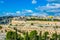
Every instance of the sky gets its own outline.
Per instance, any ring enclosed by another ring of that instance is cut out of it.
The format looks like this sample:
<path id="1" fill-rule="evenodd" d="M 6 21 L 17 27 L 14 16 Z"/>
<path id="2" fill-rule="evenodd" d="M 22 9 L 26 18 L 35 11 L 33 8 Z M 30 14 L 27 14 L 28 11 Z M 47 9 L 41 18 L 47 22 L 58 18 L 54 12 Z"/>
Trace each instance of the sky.
<path id="1" fill-rule="evenodd" d="M 0 0 L 0 16 L 60 16 L 60 0 Z"/>

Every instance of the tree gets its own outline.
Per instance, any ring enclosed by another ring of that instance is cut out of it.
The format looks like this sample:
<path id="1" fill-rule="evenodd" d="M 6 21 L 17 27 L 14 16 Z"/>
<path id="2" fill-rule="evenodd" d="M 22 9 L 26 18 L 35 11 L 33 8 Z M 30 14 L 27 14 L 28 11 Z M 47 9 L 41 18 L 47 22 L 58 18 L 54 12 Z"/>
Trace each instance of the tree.
<path id="1" fill-rule="evenodd" d="M 34 25 L 32 22 L 31 25 Z"/>
<path id="2" fill-rule="evenodd" d="M 29 36 L 30 38 L 30 40 L 37 40 L 37 31 L 35 30 L 33 31 L 31 31 Z"/>
<path id="3" fill-rule="evenodd" d="M 6 40 L 16 40 L 16 33 L 12 31 L 8 31 L 10 32 L 7 32 L 6 36 Z"/>
<path id="4" fill-rule="evenodd" d="M 23 40 L 29 40 L 29 36 L 27 31 L 25 34 L 25 39 Z"/>
<path id="5" fill-rule="evenodd" d="M 5 31 L 6 32 L 7 32 L 6 28 Z"/>
<path id="6" fill-rule="evenodd" d="M 60 40 L 60 35 L 59 33 L 58 38 Z"/>
<path id="7" fill-rule="evenodd" d="M 0 26 L 0 31 L 2 28 L 2 26 Z"/>
<path id="8" fill-rule="evenodd" d="M 3 33 L 3 30 L 1 30 L 1 33 Z"/>
<path id="9" fill-rule="evenodd" d="M 42 40 L 42 31 L 40 31 L 39 36 L 39 40 Z"/>
<path id="10" fill-rule="evenodd" d="M 6 40 L 16 40 L 16 32 L 10 31 L 8 31 L 6 35 Z M 22 40 L 22 39 L 21 35 L 18 35 L 17 33 L 17 40 Z"/>
<path id="11" fill-rule="evenodd" d="M 17 38 L 17 40 L 23 40 L 23 37 L 21 37 L 20 33 Z"/>
<path id="12" fill-rule="evenodd" d="M 48 40 L 48 36 L 49 34 L 50 33 L 46 32 L 43 34 L 43 38 L 44 40 Z"/>
<path id="13" fill-rule="evenodd" d="M 12 26 L 12 24 L 9 25 Z"/>
<path id="14" fill-rule="evenodd" d="M 57 33 L 56 28 L 58 28 L 58 26 L 54 26 L 54 31 L 56 32 L 52 35 L 54 39 L 55 40 L 57 40 Z M 56 24 L 55 23 L 55 25 L 56 25 Z"/>
<path id="15" fill-rule="evenodd" d="M 52 36 L 53 39 L 56 40 L 57 40 L 58 35 L 56 34 L 58 33 L 54 33 Z"/>

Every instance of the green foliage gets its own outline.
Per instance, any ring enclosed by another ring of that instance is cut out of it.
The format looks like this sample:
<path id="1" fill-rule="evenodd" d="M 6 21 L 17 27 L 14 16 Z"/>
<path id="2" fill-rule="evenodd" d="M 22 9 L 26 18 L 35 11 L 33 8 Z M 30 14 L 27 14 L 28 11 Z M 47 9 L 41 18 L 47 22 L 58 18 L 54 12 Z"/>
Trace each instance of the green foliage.
<path id="1" fill-rule="evenodd" d="M 39 27 L 44 27 L 40 25 L 39 25 Z"/>
<path id="2" fill-rule="evenodd" d="M 6 28 L 5 31 L 6 32 L 7 32 Z"/>
<path id="3" fill-rule="evenodd" d="M 43 34 L 42 36 L 42 31 L 40 31 L 39 35 L 37 35 L 37 31 L 35 30 L 31 31 L 30 33 L 26 32 L 25 33 L 23 36 L 25 37 L 23 37 L 19 34 L 17 32 L 17 39 L 16 38 L 16 32 L 11 31 L 7 32 L 6 36 L 6 40 L 47 40 L 51 39 L 49 40 L 57 40 L 58 37 L 59 39 L 60 40 L 60 33 L 58 36 L 57 33 L 52 34 L 51 38 L 49 35 L 48 37 L 49 33 L 47 31 L 43 33 Z"/>
<path id="4" fill-rule="evenodd" d="M 9 25 L 12 26 L 12 24 Z"/>
<path id="5" fill-rule="evenodd" d="M 31 25 L 34 25 L 32 22 Z"/>
<path id="6" fill-rule="evenodd" d="M 1 33 L 3 33 L 3 30 L 1 30 Z"/>
<path id="7" fill-rule="evenodd" d="M 39 36 L 39 40 L 42 40 L 42 31 L 40 31 Z"/>
<path id="8" fill-rule="evenodd" d="M 21 35 L 18 35 L 17 40 L 23 40 L 23 36 L 22 38 Z"/>
<path id="9" fill-rule="evenodd" d="M 46 31 L 43 35 L 43 39 L 45 40 L 49 39 L 48 38 L 49 33 L 47 32 Z"/>
<path id="10" fill-rule="evenodd" d="M 10 32 L 7 32 L 6 39 L 7 40 L 16 40 L 16 33 L 12 31 L 8 31 Z"/>
<path id="11" fill-rule="evenodd" d="M 25 39 L 23 40 L 29 40 L 29 36 L 27 31 L 25 34 L 25 38 L 24 36 Z"/>
<path id="12" fill-rule="evenodd" d="M 2 29 L 2 26 L 0 26 L 0 29 Z"/>
<path id="13" fill-rule="evenodd" d="M 22 39 L 20 35 L 17 35 L 17 39 L 16 38 L 16 32 L 10 31 L 8 32 L 7 32 L 6 36 L 6 40 L 20 40 Z"/>
<path id="14" fill-rule="evenodd" d="M 43 18 L 45 19 L 41 18 L 39 18 L 35 19 L 37 18 L 26 19 L 26 20 L 30 21 L 34 20 L 33 21 L 37 20 L 42 21 L 52 21 L 52 17 L 48 19 Z M 60 19 L 53 19 L 53 21 L 60 21 Z"/>
<path id="15" fill-rule="evenodd" d="M 30 40 L 37 40 L 37 31 L 35 30 L 33 31 L 31 31 L 29 36 L 30 38 Z"/>
<path id="16" fill-rule="evenodd" d="M 60 40 L 60 33 L 58 36 L 59 40 Z"/>
<path id="17" fill-rule="evenodd" d="M 53 39 L 56 40 L 57 40 L 58 35 L 56 34 L 58 33 L 54 33 L 52 36 Z"/>

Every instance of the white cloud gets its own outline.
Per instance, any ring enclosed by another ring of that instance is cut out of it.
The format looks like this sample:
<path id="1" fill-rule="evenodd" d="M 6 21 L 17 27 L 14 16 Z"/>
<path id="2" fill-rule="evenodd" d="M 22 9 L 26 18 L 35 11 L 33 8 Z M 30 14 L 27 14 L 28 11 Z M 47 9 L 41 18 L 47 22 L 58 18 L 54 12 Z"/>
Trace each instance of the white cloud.
<path id="1" fill-rule="evenodd" d="M 26 10 L 26 12 L 32 13 L 34 11 L 30 10 Z"/>
<path id="2" fill-rule="evenodd" d="M 49 5 L 45 7 L 49 8 L 59 8 L 60 6 L 60 4 L 57 4 L 53 3 L 51 4 L 46 4 Z"/>
<path id="3" fill-rule="evenodd" d="M 46 0 L 49 2 L 56 1 L 54 0 Z"/>
<path id="4" fill-rule="evenodd" d="M 51 4 L 47 4 L 46 6 L 39 6 L 38 9 L 51 9 L 56 8 L 60 8 L 60 4 L 56 4 L 55 3 Z"/>
<path id="5" fill-rule="evenodd" d="M 56 15 L 60 15 L 60 4 L 58 3 L 50 3 L 52 4 L 48 3 L 47 5 L 43 6 L 39 6 L 35 9 L 41 12 L 46 12 L 44 13 L 50 14 L 50 13 L 54 15 L 55 16 Z"/>
<path id="6" fill-rule="evenodd" d="M 46 7 L 46 11 L 49 12 L 55 12 L 53 13 L 57 12 L 60 12 L 60 8 L 59 10 L 60 6 L 60 4 L 55 4 L 47 6 Z"/>
<path id="7" fill-rule="evenodd" d="M 33 13 L 32 16 L 41 16 L 45 17 L 49 15 L 48 14 L 44 12 L 36 12 L 38 13 Z"/>
<path id="8" fill-rule="evenodd" d="M 40 6 L 36 8 L 37 10 L 49 12 L 55 12 L 53 13 L 58 12 L 60 12 L 60 4 L 56 4 L 54 3 L 52 4 L 48 4 L 45 6 Z"/>
<path id="9" fill-rule="evenodd" d="M 60 13 L 56 13 L 55 16 L 60 16 Z"/>
<path id="10" fill-rule="evenodd" d="M 4 3 L 4 1 L 0 1 L 0 3 Z"/>
<path id="11" fill-rule="evenodd" d="M 36 0 L 32 0 L 32 4 L 36 4 L 38 2 Z"/>
<path id="12" fill-rule="evenodd" d="M 60 0 L 46 0 L 50 3 L 60 3 Z"/>
<path id="13" fill-rule="evenodd" d="M 13 16 L 17 14 L 10 12 L 5 12 L 5 15 L 8 16 L 12 16 L 13 14 Z"/>
<path id="14" fill-rule="evenodd" d="M 56 13 L 60 12 L 60 9 L 56 9 L 58 10 L 47 10 L 47 12 L 51 12 Z"/>
<path id="15" fill-rule="evenodd" d="M 33 11 L 31 10 L 26 10 L 28 9 L 24 10 L 23 9 L 22 13 L 33 13 Z"/>
<path id="16" fill-rule="evenodd" d="M 16 11 L 17 14 L 20 14 L 20 11 Z"/>

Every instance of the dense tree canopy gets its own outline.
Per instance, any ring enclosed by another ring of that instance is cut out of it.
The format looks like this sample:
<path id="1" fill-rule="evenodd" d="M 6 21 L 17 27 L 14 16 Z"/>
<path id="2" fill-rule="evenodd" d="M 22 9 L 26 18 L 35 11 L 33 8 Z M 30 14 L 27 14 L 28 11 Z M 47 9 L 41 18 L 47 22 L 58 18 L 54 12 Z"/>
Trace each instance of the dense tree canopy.
<path id="1" fill-rule="evenodd" d="M 16 38 L 16 32 L 11 31 L 7 32 L 6 36 L 6 40 L 55 40 L 60 40 L 60 33 L 58 36 L 57 33 L 53 33 L 50 38 L 50 36 L 47 35 L 50 35 L 48 31 L 47 33 L 47 31 L 42 34 L 42 31 L 40 31 L 39 36 L 36 30 L 34 30 L 32 31 L 30 33 L 26 32 L 23 36 L 25 37 L 23 37 L 19 34 L 17 32 L 17 39 Z"/>
<path id="2" fill-rule="evenodd" d="M 6 36 L 6 40 L 17 40 L 22 40 L 22 39 L 21 35 L 18 35 L 17 33 L 17 39 L 16 38 L 16 32 L 10 31 L 8 32 L 7 32 Z"/>

